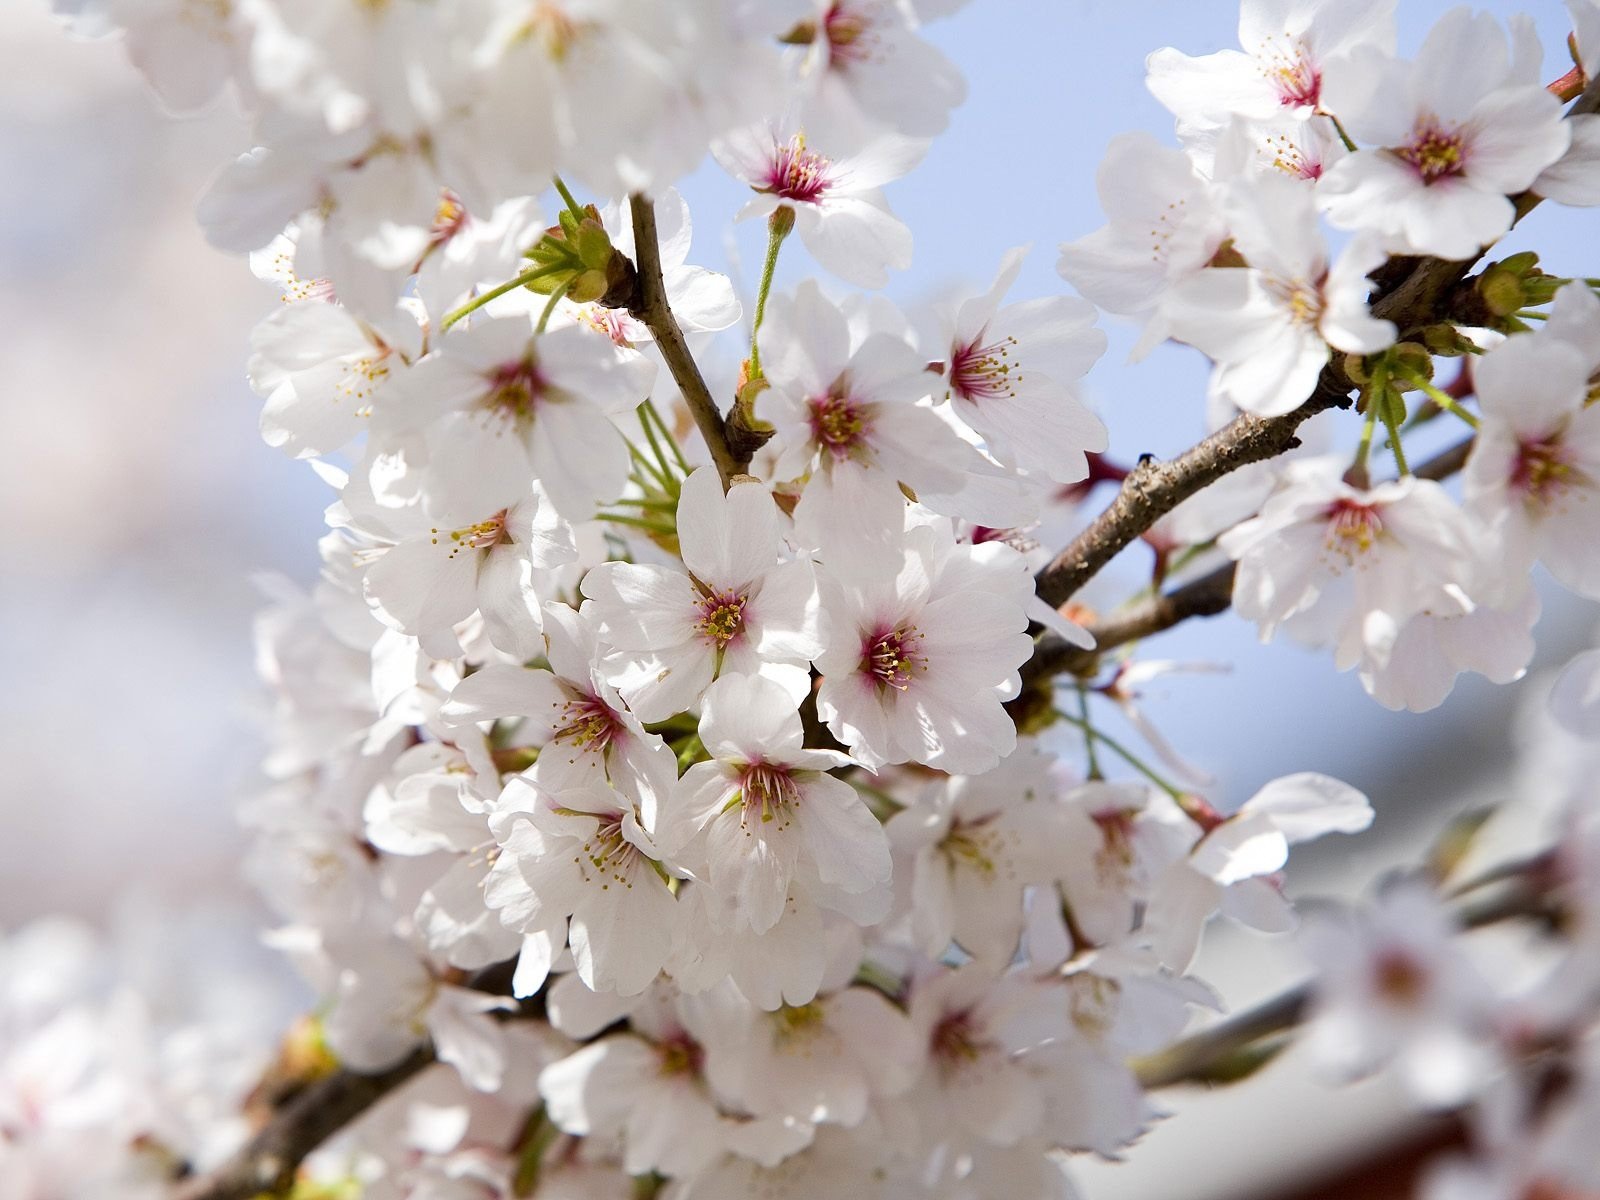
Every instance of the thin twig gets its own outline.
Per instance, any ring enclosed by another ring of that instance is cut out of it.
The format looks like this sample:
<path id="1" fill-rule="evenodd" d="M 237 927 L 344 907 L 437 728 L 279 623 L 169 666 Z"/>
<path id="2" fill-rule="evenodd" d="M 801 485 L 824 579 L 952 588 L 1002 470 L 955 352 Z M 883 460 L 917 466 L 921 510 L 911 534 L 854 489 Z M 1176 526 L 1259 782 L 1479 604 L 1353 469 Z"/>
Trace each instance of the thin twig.
<path id="1" fill-rule="evenodd" d="M 630 197 L 630 211 L 634 233 L 638 291 L 628 310 L 649 328 L 707 445 L 726 490 L 746 464 L 740 461 L 729 446 L 723 417 L 709 391 L 668 303 L 661 268 L 653 202 L 646 196 L 636 193 Z"/>

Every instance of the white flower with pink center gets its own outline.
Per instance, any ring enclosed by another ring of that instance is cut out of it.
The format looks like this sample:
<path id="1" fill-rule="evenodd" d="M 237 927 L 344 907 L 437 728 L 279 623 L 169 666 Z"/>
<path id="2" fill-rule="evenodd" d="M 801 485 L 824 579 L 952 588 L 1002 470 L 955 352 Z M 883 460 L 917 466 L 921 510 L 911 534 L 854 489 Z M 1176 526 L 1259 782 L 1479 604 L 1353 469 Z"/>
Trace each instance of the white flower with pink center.
<path id="1" fill-rule="evenodd" d="M 1262 639 L 1269 640 L 1280 626 L 1306 645 L 1334 645 L 1338 668 L 1349 669 L 1362 657 L 1370 617 L 1381 613 L 1385 621 L 1400 623 L 1424 609 L 1445 610 L 1454 602 L 1461 611 L 1469 607 L 1460 589 L 1470 572 L 1473 534 L 1469 522 L 1438 483 L 1410 476 L 1362 490 L 1341 481 L 1338 464 L 1326 458 L 1291 463 L 1284 471 L 1283 485 L 1256 516 L 1222 535 L 1218 545 L 1239 563 L 1232 601 L 1240 615 L 1259 623 Z"/>
<path id="2" fill-rule="evenodd" d="M 659 736 L 647 733 L 597 671 L 599 648 L 591 621 L 563 604 L 550 603 L 542 612 L 548 670 L 503 663 L 488 663 L 456 685 L 439 714 L 446 726 L 489 725 L 499 720 L 514 726 L 519 745 L 537 746 L 541 751 L 529 774 L 547 788 L 556 789 L 607 780 L 639 796 L 648 821 L 665 778 L 668 787 L 676 774 L 674 754 Z"/>
<path id="3" fill-rule="evenodd" d="M 1174 285 L 1164 307 L 1171 336 L 1194 346 L 1215 360 L 1212 391 L 1233 406 L 1261 416 L 1280 415 L 1297 407 L 1311 394 L 1332 348 L 1353 353 L 1373 353 L 1394 343 L 1394 324 L 1370 316 L 1366 274 L 1386 261 L 1384 250 L 1360 238 L 1330 267 L 1320 231 L 1312 192 L 1296 181 L 1270 174 L 1239 181 L 1226 191 L 1224 204 L 1236 248 L 1248 266 L 1207 268 Z"/>
<path id="4" fill-rule="evenodd" d="M 1070 297 L 1052 297 L 1000 306 L 1021 268 L 1027 248 L 1009 250 L 990 291 L 962 302 L 946 332 L 947 356 L 943 364 L 949 398 L 958 416 L 985 438 L 992 452 L 1060 483 L 1076 483 L 1088 474 L 1086 453 L 1103 451 L 1108 443 L 1105 427 L 1083 404 L 1073 387 L 1105 350 L 1106 336 L 1093 327 L 1096 315 L 1093 306 Z"/>
<path id="5" fill-rule="evenodd" d="M 416 430 L 451 412 L 464 411 L 485 428 L 520 446 L 556 509 L 571 520 L 585 520 L 599 503 L 615 499 L 624 489 L 629 461 L 626 442 L 611 418 L 630 413 L 648 394 L 656 372 L 651 360 L 584 325 L 570 325 L 535 336 L 529 317 L 521 314 L 475 320 L 471 325 L 455 325 L 416 366 L 396 404 L 404 409 L 399 418 Z M 583 446 L 582 455 L 571 454 L 571 446 Z"/>
<path id="6" fill-rule="evenodd" d="M 465 418 L 452 418 L 430 463 L 422 470 L 423 493 L 419 503 L 402 509 L 380 505 L 348 487 L 345 494 L 359 528 L 391 537 L 394 543 L 366 570 L 365 594 L 375 613 L 389 626 L 419 638 L 426 654 L 448 660 L 462 654 L 455 627 L 476 612 L 482 613 L 491 642 L 506 653 L 523 657 L 539 652 L 539 599 L 534 584 L 534 573 L 576 559 L 572 533 L 531 478 L 526 457 L 515 444 L 483 430 Z"/>
<path id="7" fill-rule="evenodd" d="M 615 562 L 602 563 L 586 575 L 582 587 L 601 642 L 609 648 L 600 669 L 642 721 L 657 721 L 691 708 L 712 681 L 724 673 L 759 674 L 781 682 L 797 702 L 809 691 L 809 661 L 817 652 L 815 583 L 808 559 L 779 560 L 783 549 L 782 518 L 769 492 L 757 482 L 736 482 L 725 496 L 716 470 L 701 467 L 684 482 L 677 510 L 677 530 L 683 567 Z"/>
<path id="8" fill-rule="evenodd" d="M 1373 231 L 1394 240 L 1406 251 L 1455 259 L 1468 258 L 1509 230 L 1515 214 L 1510 197 L 1525 190 L 1569 149 L 1570 128 L 1562 119 L 1560 103 L 1538 81 L 1536 55 L 1530 62 L 1521 39 L 1512 48 L 1494 17 L 1458 7 L 1445 15 L 1432 29 L 1415 61 L 1403 62 L 1374 51 L 1350 56 L 1330 69 L 1324 89 L 1323 107 L 1336 114 L 1354 140 L 1378 147 L 1348 155 L 1323 176 L 1318 191 L 1330 221 L 1342 228 Z"/>
<path id="9" fill-rule="evenodd" d="M 771 473 L 779 481 L 807 478 L 794 514 L 795 534 L 801 545 L 818 549 L 833 566 L 876 573 L 895 558 L 906 509 L 906 487 L 928 508 L 1002 527 L 1014 524 L 1017 514 L 1008 508 L 990 511 L 988 496 L 959 495 L 975 475 L 992 466 L 925 402 L 939 383 L 922 356 L 900 337 L 854 324 L 809 280 L 792 297 L 774 296 L 760 334 L 764 372 L 770 386 L 757 400 L 757 411 L 776 427 L 774 442 L 780 453 Z"/>
<path id="10" fill-rule="evenodd" d="M 1245 0 L 1241 6 L 1238 33 L 1241 50 L 1225 50 L 1196 59 L 1171 48 L 1156 50 L 1147 61 L 1147 87 L 1185 126 L 1220 127 L 1235 115 L 1263 121 L 1282 115 L 1307 118 L 1321 106 L 1324 70 L 1330 61 L 1363 46 L 1392 54 L 1395 42 L 1394 0 Z"/>
<path id="11" fill-rule="evenodd" d="M 917 33 L 916 8 L 899 0 L 809 0 L 810 14 L 781 34 L 781 41 L 800 48 L 795 53 L 801 85 L 806 90 L 805 111 L 819 125 L 847 136 L 885 127 L 912 136 L 933 137 L 947 128 L 950 110 L 964 100 L 967 86 L 958 68 L 942 53 Z M 963 1 L 939 6 L 947 11 Z"/>
<path id="12" fill-rule="evenodd" d="M 1593 330 L 1600 319 L 1600 300 L 1580 282 L 1568 285 L 1558 294 L 1550 328 L 1532 336 L 1511 338 L 1475 363 L 1474 378 L 1484 417 L 1463 477 L 1468 509 L 1485 521 L 1495 535 L 1495 555 L 1506 577 L 1519 578 L 1539 559 L 1563 584 L 1590 598 L 1600 598 L 1600 539 L 1595 536 L 1600 514 L 1600 407 L 1589 402 L 1591 372 L 1599 364 L 1580 347 L 1558 336 L 1568 324 Z"/>
<path id="13" fill-rule="evenodd" d="M 826 773 L 851 761 L 835 751 L 803 749 L 803 728 L 793 696 L 781 686 L 757 676 L 728 675 L 706 691 L 699 736 L 713 760 L 692 766 L 680 779 L 653 830 L 663 852 L 732 907 L 734 927 L 765 935 L 781 921 L 792 902 L 848 911 L 870 906 L 881 916 L 889 901 L 890 854 L 883 828 L 850 785 Z"/>
<path id="14" fill-rule="evenodd" d="M 835 735 L 869 768 L 912 760 L 955 773 L 979 773 L 990 769 L 1016 746 L 1015 727 L 1001 705 L 1021 688 L 1017 670 L 1032 652 L 1026 609 L 1034 589 L 1023 556 L 1002 543 L 958 544 L 945 527 L 918 526 L 905 533 L 895 576 L 841 577 L 826 573 L 821 576 L 823 653 L 814 661 L 824 677 L 818 697 L 818 712 Z"/>
<path id="15" fill-rule="evenodd" d="M 1097 191 L 1109 224 L 1061 248 L 1057 272 L 1099 308 L 1118 314 L 1143 317 L 1151 313 L 1171 286 L 1206 266 L 1228 235 L 1211 182 L 1199 174 L 1189 156 L 1142 132 L 1114 137 L 1096 174 Z M 1157 327 L 1141 343 L 1141 348 L 1156 344 L 1166 336 Z"/>
<path id="16" fill-rule="evenodd" d="M 831 157 L 809 143 L 804 132 L 787 133 L 763 126 L 727 136 L 712 148 L 724 168 L 759 194 L 739 211 L 736 220 L 769 215 L 781 206 L 794 212 L 795 231 L 817 262 L 830 272 L 859 287 L 878 288 L 888 283 L 888 268 L 903 270 L 911 264 L 912 234 L 888 208 L 881 186 L 907 173 L 924 155 L 927 143 L 883 134 L 849 157 Z"/>
<path id="17" fill-rule="evenodd" d="M 680 925 L 677 902 L 658 852 L 641 825 L 641 800 L 598 781 L 550 791 L 529 776 L 519 776 L 509 783 L 492 823 L 501 847 L 484 887 L 484 901 L 510 929 L 531 936 L 548 936 L 555 947 L 569 944 L 580 979 L 593 990 L 633 996 L 651 985 L 667 960 Z M 651 782 L 659 789 L 667 785 L 664 774 Z"/>

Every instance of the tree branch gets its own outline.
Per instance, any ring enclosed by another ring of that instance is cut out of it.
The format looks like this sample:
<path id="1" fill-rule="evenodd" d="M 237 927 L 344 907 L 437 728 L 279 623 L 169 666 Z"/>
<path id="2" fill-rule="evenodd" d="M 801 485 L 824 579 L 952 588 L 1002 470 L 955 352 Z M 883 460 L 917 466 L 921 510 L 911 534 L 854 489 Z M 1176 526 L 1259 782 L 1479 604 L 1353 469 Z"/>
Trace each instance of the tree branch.
<path id="1" fill-rule="evenodd" d="M 706 443 L 726 490 L 746 465 L 730 449 L 724 420 L 693 358 L 667 300 L 661 268 L 653 202 L 646 195 L 635 193 L 630 198 L 630 211 L 634 235 L 638 282 L 637 295 L 628 310 L 649 328 Z"/>
<path id="2" fill-rule="evenodd" d="M 172 1200 L 252 1200 L 263 1195 L 276 1196 L 289 1192 L 301 1162 L 322 1143 L 378 1101 L 436 1061 L 431 1047 L 420 1047 L 395 1067 L 372 1076 L 343 1069 L 309 1086 L 289 1101 L 255 1137 L 222 1166 L 203 1176 L 179 1182 Z"/>
<path id="3" fill-rule="evenodd" d="M 1229 562 L 1172 591 L 1146 599 L 1089 626 L 1097 646 L 1092 650 L 1079 649 L 1053 633 L 1041 637 L 1032 659 L 1020 670 L 1025 692 L 1029 684 L 1061 673 L 1093 674 L 1104 652 L 1171 628 L 1191 618 L 1218 615 L 1230 608 L 1236 564 Z M 1469 437 L 1426 460 L 1413 472 L 1419 477 L 1441 482 L 1463 468 L 1474 441 Z"/>

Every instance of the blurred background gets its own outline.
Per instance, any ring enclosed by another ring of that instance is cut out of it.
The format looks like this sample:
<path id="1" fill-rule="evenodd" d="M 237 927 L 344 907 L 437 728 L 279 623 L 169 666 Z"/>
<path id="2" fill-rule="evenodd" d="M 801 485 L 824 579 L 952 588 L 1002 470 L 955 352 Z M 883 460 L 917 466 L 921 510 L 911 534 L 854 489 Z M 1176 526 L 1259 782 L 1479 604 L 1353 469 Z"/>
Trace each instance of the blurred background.
<path id="1" fill-rule="evenodd" d="M 69 42 L 40 0 L 7 0 L 0 15 L 0 444 L 7 451 L 0 489 L 0 928 L 56 911 L 114 924 L 133 910 L 258 912 L 238 874 L 243 842 L 232 817 L 259 754 L 250 631 L 261 571 L 309 582 L 327 492 L 306 468 L 265 447 L 256 433 L 257 402 L 242 378 L 250 328 L 277 300 L 243 263 L 210 250 L 194 225 L 193 204 L 212 171 L 247 144 L 244 124 L 228 103 L 181 123 L 162 117 L 115 42 Z M 977 0 L 927 31 L 965 70 L 972 95 L 921 167 L 889 192 L 892 205 L 918 237 L 917 263 L 887 290 L 904 305 L 987 283 L 1007 247 L 1034 244 L 1014 298 L 1060 291 L 1055 247 L 1102 224 L 1093 175 L 1109 139 L 1143 128 L 1170 142 L 1171 119 L 1142 88 L 1144 55 L 1165 43 L 1197 55 L 1236 44 L 1234 6 L 1174 0 Z M 1380 815 L 1370 834 L 1313 847 L 1290 872 L 1297 894 L 1352 894 L 1423 846 L 1449 813 L 1506 795 L 1513 710 L 1537 679 L 1498 689 L 1467 678 L 1442 710 L 1419 716 L 1386 713 L 1322 655 L 1256 641 L 1253 628 L 1225 616 L 1182 628 L 1148 650 L 1165 658 L 1233 663 L 1230 674 L 1173 678 L 1147 709 L 1183 752 L 1217 776 L 1218 807 L 1234 807 L 1268 779 L 1295 770 L 1326 770 L 1368 791 Z M 1184 1195 L 1190 1200 L 1278 1195 L 1429 1131 L 1401 1118 L 1398 1095 L 1381 1082 L 1335 1093 L 1316 1085 L 1292 1052 L 1246 1087 L 1171 1099 L 1186 1119 L 1161 1125 L 1119 1165 L 1080 1168 L 1088 1200 Z M 1089 395 L 1111 427 L 1114 460 L 1180 451 L 1201 435 L 1205 366 L 1194 353 L 1169 346 L 1136 366 L 1123 365 L 1133 336 L 1108 318 L 1113 347 L 1089 381 Z M 743 196 L 711 167 L 683 185 L 700 228 L 694 260 L 730 273 L 745 292 L 762 249 L 760 223 L 721 234 Z M 1198 970 L 1238 1006 L 1271 994 L 1298 974 L 1291 946 L 1214 927 Z M 1536 246 L 1561 273 L 1600 275 L 1592 214 L 1543 206 L 1505 246 Z M 1546 587 L 1540 662 L 1559 662 L 1591 637 L 1592 609 Z M 1566 13 L 1550 0 L 1533 0 L 1552 78 L 1565 71 Z M 1111 604 L 1146 580 L 1148 553 L 1135 546 L 1090 599 Z M 1401 49 L 1413 51 L 1445 3 L 1402 0 Z M 813 270 L 796 247 L 780 267 L 779 286 Z M 1340 445 L 1355 440 L 1349 416 L 1328 415 Z M 1375 1183 L 1344 1183 L 1345 1194 L 1378 1195 Z"/>

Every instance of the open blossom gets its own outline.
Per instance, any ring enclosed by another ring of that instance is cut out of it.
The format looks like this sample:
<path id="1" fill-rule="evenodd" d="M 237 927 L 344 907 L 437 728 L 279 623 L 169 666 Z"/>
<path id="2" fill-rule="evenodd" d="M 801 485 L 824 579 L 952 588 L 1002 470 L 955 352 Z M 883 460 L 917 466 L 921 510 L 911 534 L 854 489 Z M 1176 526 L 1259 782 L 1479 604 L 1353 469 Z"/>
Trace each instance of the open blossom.
<path id="1" fill-rule="evenodd" d="M 852 565 L 868 571 L 882 566 L 904 525 L 907 487 L 927 506 L 945 510 L 969 480 L 969 472 L 984 467 L 982 456 L 924 402 L 935 385 L 923 358 L 893 333 L 852 328 L 845 314 L 808 281 L 792 299 L 774 296 L 761 335 L 764 372 L 771 386 L 758 400 L 757 411 L 776 426 L 774 442 L 781 449 L 772 473 L 779 480 L 805 479 L 805 487 L 795 511 L 795 532 L 802 545 L 821 548 L 825 559 L 837 563 L 847 554 Z"/>
<path id="2" fill-rule="evenodd" d="M 518 737 L 541 751 L 530 773 L 545 787 L 553 789 L 610 780 L 652 805 L 661 788 L 657 781 L 675 774 L 672 752 L 658 735 L 648 733 L 598 671 L 599 650 L 595 631 L 587 617 L 562 604 L 549 603 L 543 611 L 543 631 L 550 670 L 491 662 L 456 684 L 438 715 L 447 726 L 492 723 L 498 720 L 516 723 Z"/>
<path id="3" fill-rule="evenodd" d="M 856 154 L 835 158 L 808 142 L 804 132 L 782 132 L 768 125 L 729 136 L 713 148 L 724 169 L 758 193 L 738 213 L 738 219 L 769 215 L 782 206 L 793 212 L 794 228 L 810 254 L 828 271 L 859 287 L 878 288 L 888 283 L 888 268 L 903 270 L 911 264 L 912 234 L 890 210 L 880 188 L 910 170 L 925 153 L 926 143 L 888 135 L 876 138 Z"/>
<path id="4" fill-rule="evenodd" d="M 658 852 L 640 825 L 640 801 L 599 782 L 548 791 L 531 778 L 519 776 L 509 784 L 497 817 L 501 848 L 484 889 L 485 904 L 498 911 L 507 926 L 521 933 L 553 932 L 553 943 L 559 947 L 565 934 L 582 981 L 593 990 L 635 995 L 649 986 L 665 963 L 675 937 L 679 916 L 676 900 L 658 860 Z"/>
<path id="5" fill-rule="evenodd" d="M 1234 115 L 1262 121 L 1280 115 L 1307 118 L 1321 106 L 1323 76 L 1329 62 L 1362 46 L 1392 54 L 1395 40 L 1394 0 L 1242 0 L 1238 32 L 1241 51 L 1225 50 L 1196 59 L 1169 47 L 1153 52 L 1147 63 L 1147 87 L 1186 126 L 1222 126 Z"/>
<path id="6" fill-rule="evenodd" d="M 420 504 L 404 509 L 373 507 L 365 513 L 374 522 L 384 522 L 396 540 L 367 570 L 364 586 L 369 603 L 385 622 L 420 639 L 425 651 L 437 658 L 455 658 L 461 651 L 454 627 L 477 611 L 483 614 L 493 644 L 522 658 L 538 652 L 539 600 L 533 583 L 534 572 L 572 561 L 576 556 L 570 528 L 557 517 L 542 490 L 530 478 L 527 458 L 513 441 L 482 430 L 469 419 L 458 418 L 424 473 L 426 482 Z"/>
<path id="7" fill-rule="evenodd" d="M 1365 796 L 1349 785 L 1325 775 L 1304 772 L 1271 781 L 1225 819 L 1212 828 L 1157 881 L 1143 924 L 1160 959 L 1174 970 L 1186 970 L 1198 948 L 1202 926 L 1216 910 L 1249 927 L 1268 932 L 1284 932 L 1294 927 L 1294 912 L 1273 880 L 1287 863 L 1290 847 L 1335 832 L 1353 834 L 1369 828 L 1375 814 Z"/>
<path id="8" fill-rule="evenodd" d="M 661 983 L 628 1012 L 628 1030 L 596 1040 L 543 1070 L 538 1087 L 552 1121 L 564 1131 L 620 1150 L 624 1169 L 636 1175 L 655 1170 L 674 1175 L 691 1175 L 730 1153 L 773 1166 L 811 1142 L 811 1125 L 783 1116 L 754 1116 L 717 1088 L 707 1072 L 706 1045 L 714 1034 L 706 1014 Z"/>
<path id="9" fill-rule="evenodd" d="M 905 533 L 898 573 L 888 578 L 838 578 L 826 573 L 821 579 L 823 653 L 814 661 L 824 677 L 818 696 L 818 712 L 855 757 L 870 767 L 913 760 L 951 772 L 978 773 L 990 769 L 1016 746 L 1015 726 L 1000 705 L 1021 687 L 1017 670 L 1032 652 L 1025 610 L 1034 586 L 1019 553 L 1002 543 L 957 544 L 943 528 L 919 525 Z"/>
<path id="10" fill-rule="evenodd" d="M 345 448 L 369 427 L 386 428 L 388 403 L 397 395 L 397 381 L 420 352 L 422 332 L 414 316 L 402 308 L 380 327 L 363 322 L 342 307 L 314 299 L 285 306 L 261 322 L 252 334 L 252 355 L 247 369 L 251 385 L 265 400 L 259 425 L 266 443 L 299 457 L 324 456 Z"/>
<path id="11" fill-rule="evenodd" d="M 835 751 L 802 749 L 802 727 L 794 698 L 781 686 L 759 676 L 728 675 L 706 690 L 699 734 L 712 760 L 691 766 L 672 791 L 653 830 L 664 853 L 732 905 L 735 923 L 762 935 L 778 924 L 796 898 L 828 907 L 887 909 L 891 863 L 884 831 L 852 786 L 826 773 L 850 761 Z"/>
<path id="12" fill-rule="evenodd" d="M 1430 607 L 1438 610 L 1451 603 L 1450 587 L 1469 571 L 1471 534 L 1465 518 L 1438 483 L 1410 476 L 1362 490 L 1341 482 L 1335 465 L 1326 460 L 1309 460 L 1286 467 L 1282 489 L 1267 502 L 1260 515 L 1223 534 L 1219 545 L 1239 563 L 1233 596 L 1236 611 L 1259 624 L 1263 640 L 1269 640 L 1281 624 L 1296 639 L 1312 645 L 1334 644 L 1336 664 L 1346 670 L 1360 659 L 1369 616 L 1380 613 L 1398 622 Z"/>
<path id="13" fill-rule="evenodd" d="M 782 32 L 782 41 L 797 47 L 795 65 L 805 96 L 805 107 L 818 123 L 843 136 L 864 134 L 882 126 L 912 136 L 934 136 L 947 128 L 950 110 L 965 98 L 966 84 L 954 63 L 917 33 L 916 7 L 896 0 L 808 0 L 796 6 L 794 26 Z"/>
<path id="14" fill-rule="evenodd" d="M 626 443 L 610 417 L 629 412 L 648 396 L 655 365 L 634 350 L 617 346 L 607 337 L 586 326 L 574 325 L 535 335 L 525 314 L 478 319 L 468 326 L 454 326 L 417 365 L 403 392 L 403 419 L 413 429 L 458 410 L 470 414 L 479 424 L 523 448 L 527 461 L 557 510 L 570 520 L 587 519 L 597 504 L 617 498 L 625 483 L 629 461 Z M 581 456 L 570 452 L 573 445 L 585 448 Z"/>
<path id="15" fill-rule="evenodd" d="M 760 674 L 782 681 L 798 700 L 810 689 L 809 661 L 821 648 L 816 638 L 815 587 L 809 560 L 779 561 L 783 534 L 778 508 L 767 490 L 756 482 L 735 483 L 725 496 L 716 469 L 700 468 L 683 483 L 675 524 L 684 568 L 617 562 L 602 563 L 587 574 L 582 585 L 601 641 L 613 649 L 602 668 L 640 720 L 657 721 L 692 707 L 714 678 L 727 674 Z"/>
<path id="16" fill-rule="evenodd" d="M 1481 426 L 1463 475 L 1468 508 L 1486 523 L 1494 538 L 1500 567 L 1509 577 L 1518 578 L 1539 559 L 1568 587 L 1591 598 L 1600 598 L 1600 541 L 1595 534 L 1600 505 L 1600 408 L 1589 402 L 1590 374 L 1599 364 L 1584 349 L 1558 336 L 1567 322 L 1581 327 L 1600 319 L 1600 302 L 1582 283 L 1568 285 L 1558 294 L 1552 318 L 1562 317 L 1555 329 L 1509 340 L 1475 362 L 1474 378 L 1483 413 Z"/>
<path id="17" fill-rule="evenodd" d="M 1096 188 L 1109 224 L 1061 248 L 1057 271 L 1095 305 L 1114 313 L 1141 317 L 1151 314 L 1169 287 L 1203 268 L 1214 256 L 1228 233 L 1211 182 L 1198 174 L 1192 161 L 1182 150 L 1164 146 L 1146 133 L 1127 133 L 1114 137 L 1096 174 Z"/>
<path id="18" fill-rule="evenodd" d="M 1212 267 L 1190 276 L 1173 287 L 1165 307 L 1170 335 L 1200 349 L 1216 362 L 1212 391 L 1242 410 L 1262 416 L 1280 415 L 1298 407 L 1311 393 L 1332 349 L 1367 354 L 1392 345 L 1397 332 L 1391 322 L 1374 319 L 1367 310 L 1368 273 L 1386 261 L 1384 250 L 1369 243 L 1353 243 L 1330 269 L 1310 190 L 1283 176 L 1263 176 L 1229 188 L 1224 206 L 1235 247 L 1248 265 L 1243 267 Z"/>
<path id="19" fill-rule="evenodd" d="M 1100 452 L 1107 447 L 1104 425 L 1085 408 L 1072 387 L 1104 351 L 1106 337 L 1093 327 L 1094 307 L 1064 296 L 1000 306 L 1020 271 L 1026 248 L 1009 251 L 989 292 L 964 301 L 954 314 L 943 370 L 951 403 L 963 420 L 984 436 L 990 448 L 1025 469 L 1038 472 L 1059 483 L 1075 483 L 1088 475 L 1086 452 Z"/>
<path id="20" fill-rule="evenodd" d="M 1077 832 L 1048 775 L 1052 759 L 1026 744 L 985 775 L 950 778 L 930 787 L 913 803 L 891 816 L 884 829 L 910 876 L 908 894 L 913 935 L 924 954 L 940 957 L 954 940 L 973 958 L 994 957 L 1009 962 L 1023 930 L 1025 889 L 1053 882 L 1062 872 L 1069 853 L 1068 842 Z"/>
<path id="21" fill-rule="evenodd" d="M 1469 258 L 1510 229 L 1515 209 L 1509 197 L 1525 190 L 1568 149 L 1570 133 L 1558 102 L 1540 83 L 1521 46 L 1512 48 L 1494 17 L 1464 8 L 1451 9 L 1431 30 L 1414 62 L 1403 62 L 1373 50 L 1354 54 L 1330 68 L 1324 87 L 1324 107 L 1336 114 L 1356 141 L 1377 147 L 1348 155 L 1323 177 L 1318 190 L 1330 220 L 1342 228 L 1373 231 L 1396 241 L 1407 251 L 1456 259 Z"/>
<path id="22" fill-rule="evenodd" d="M 1316 971 L 1309 1048 L 1326 1069 L 1346 1079 L 1395 1063 L 1408 1086 L 1424 1101 L 1442 1106 L 1457 1104 L 1499 1067 L 1480 1039 L 1492 1006 L 1493 989 L 1455 939 L 1455 918 L 1423 885 L 1411 883 L 1392 887 L 1369 909 L 1308 920 L 1300 940 Z"/>

